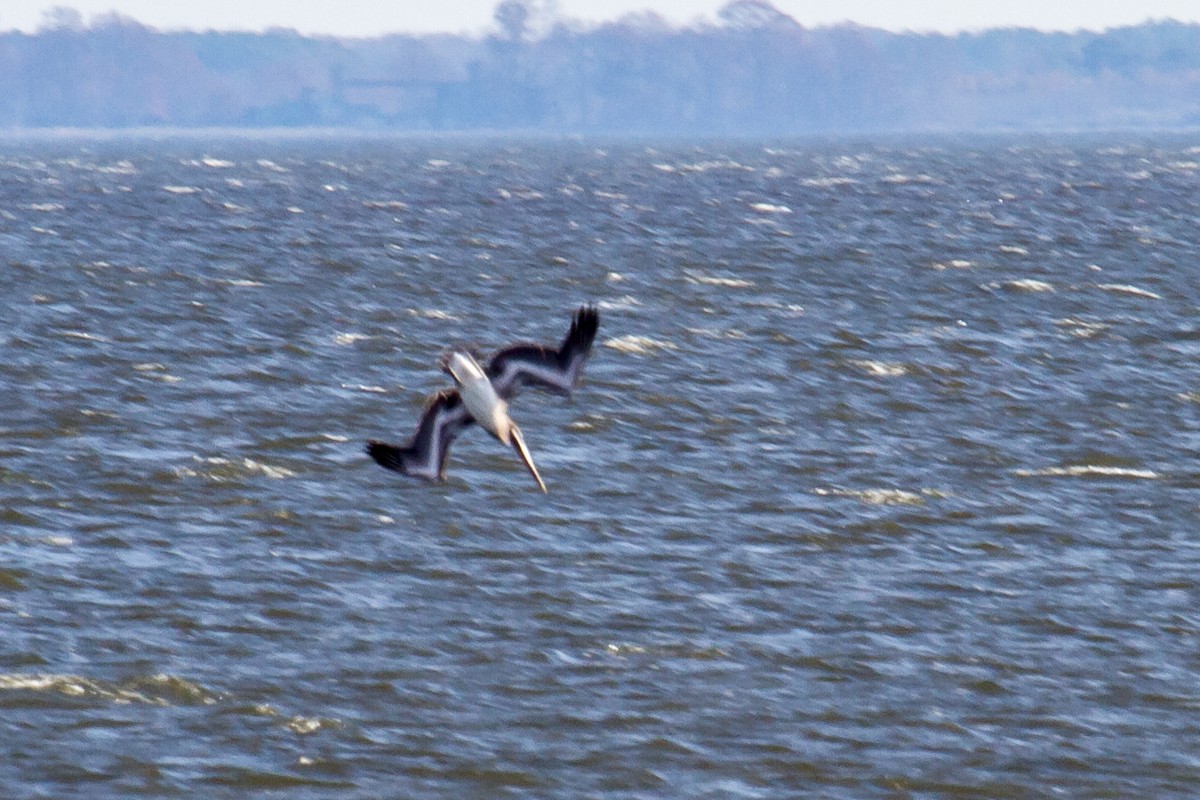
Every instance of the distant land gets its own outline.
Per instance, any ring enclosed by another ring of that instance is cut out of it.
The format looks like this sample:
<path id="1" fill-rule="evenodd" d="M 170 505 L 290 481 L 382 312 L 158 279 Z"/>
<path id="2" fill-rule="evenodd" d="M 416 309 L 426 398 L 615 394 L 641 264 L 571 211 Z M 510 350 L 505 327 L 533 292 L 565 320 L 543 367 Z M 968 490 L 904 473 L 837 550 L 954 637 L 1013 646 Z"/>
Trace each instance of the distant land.
<path id="1" fill-rule="evenodd" d="M 539 17 L 546 5 L 529 0 L 503 0 L 495 9 L 496 34 L 474 38 L 461 35 L 392 35 L 368 39 L 312 37 L 281 29 L 261 33 L 159 31 L 113 14 L 84 23 L 77 13 L 60 8 L 37 33 L 0 33 L 0 131 L 60 128 L 335 128 L 402 132 L 495 131 L 556 134 L 787 135 L 884 132 L 1027 131 L 1200 128 L 1200 25 L 1161 21 L 1098 32 L 1041 32 L 1025 28 L 952 35 L 900 33 L 849 25 L 807 29 L 763 0 L 733 0 L 713 22 L 678 28 L 649 13 L 597 25 Z"/>

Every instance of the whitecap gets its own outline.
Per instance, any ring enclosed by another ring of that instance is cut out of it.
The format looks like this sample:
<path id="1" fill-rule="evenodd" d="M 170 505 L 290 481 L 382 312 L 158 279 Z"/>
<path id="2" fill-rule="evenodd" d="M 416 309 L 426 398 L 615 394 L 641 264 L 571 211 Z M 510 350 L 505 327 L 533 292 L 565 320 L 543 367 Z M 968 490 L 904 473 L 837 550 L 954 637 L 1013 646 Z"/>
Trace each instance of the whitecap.
<path id="1" fill-rule="evenodd" d="M 832 177 L 811 178 L 801 181 L 802 185 L 814 188 L 834 188 L 858 183 L 857 179 L 841 176 Z"/>
<path id="2" fill-rule="evenodd" d="M 384 387 L 373 385 L 341 383 L 341 388 L 350 390 L 381 394 L 388 392 Z"/>
<path id="3" fill-rule="evenodd" d="M 628 310 L 642 305 L 638 300 L 630 295 L 626 295 L 614 300 L 603 300 L 598 303 L 599 309 L 608 311 L 619 310 Z"/>
<path id="4" fill-rule="evenodd" d="M 199 193 L 202 191 L 199 187 L 182 185 L 166 185 L 161 188 L 165 191 L 172 194 L 181 195 L 187 195 Z"/>
<path id="5" fill-rule="evenodd" d="M 230 168 L 234 166 L 234 162 L 222 159 L 207 157 L 200 161 L 200 164 L 206 167 L 218 169 Z"/>
<path id="6" fill-rule="evenodd" d="M 791 208 L 785 205 L 762 202 L 751 203 L 749 207 L 756 212 L 767 214 L 789 214 L 793 213 Z"/>
<path id="7" fill-rule="evenodd" d="M 1097 288 L 1105 291 L 1150 299 L 1162 299 L 1160 294 L 1132 285 L 1124 284 L 1105 283 L 1107 284 L 1098 284 Z"/>
<path id="8" fill-rule="evenodd" d="M 370 209 L 385 210 L 393 210 L 400 211 L 408 209 L 408 204 L 402 201 L 396 200 L 364 200 L 363 206 Z"/>
<path id="9" fill-rule="evenodd" d="M 72 330 L 68 330 L 63 332 L 64 337 L 96 342 L 106 342 L 110 340 L 105 337 L 81 331 Z"/>
<path id="10" fill-rule="evenodd" d="M 161 674 L 114 683 L 71 674 L 41 673 L 9 673 L 0 675 L 0 691 L 22 691 L 58 694 L 70 697 L 95 697 L 119 704 L 141 703 L 151 705 L 166 706 L 178 703 L 211 705 L 216 702 L 215 696 L 201 686 L 176 676 Z"/>
<path id="11" fill-rule="evenodd" d="M 442 320 L 458 320 L 457 316 L 449 312 L 438 309 L 415 309 L 409 308 L 408 313 L 413 316 L 418 316 L 429 319 Z"/>
<path id="12" fill-rule="evenodd" d="M 130 175 L 137 174 L 138 170 L 133 163 L 127 160 L 122 160 L 110 165 L 99 166 L 95 168 L 96 172 L 103 174 Z"/>
<path id="13" fill-rule="evenodd" d="M 849 489 L 827 488 L 816 488 L 813 493 L 823 496 L 834 496 L 855 498 L 866 504 L 873 505 L 924 505 L 928 498 L 939 498 L 948 496 L 945 492 L 933 489 L 923 489 L 918 492 L 892 488 Z"/>
<path id="14" fill-rule="evenodd" d="M 544 193 L 530 188 L 517 188 L 510 190 L 501 187 L 497 189 L 497 194 L 503 199 L 507 200 L 515 198 L 522 200 L 537 200 L 544 199 Z"/>
<path id="15" fill-rule="evenodd" d="M 1161 478 L 1160 474 L 1152 470 L 1105 465 L 1081 464 L 1074 465 L 1050 467 L 1033 470 L 1017 470 L 1015 474 L 1021 477 L 1111 477 L 1148 480 L 1155 480 Z"/>
<path id="16" fill-rule="evenodd" d="M 167 372 L 167 367 L 160 363 L 154 362 L 138 363 L 133 366 L 134 370 L 139 372 L 146 373 L 147 377 L 167 383 L 180 383 L 182 379 Z"/>
<path id="17" fill-rule="evenodd" d="M 714 170 L 725 170 L 749 172 L 754 172 L 753 168 L 730 159 L 714 159 L 679 165 L 676 167 L 680 172 L 703 173 Z"/>
<path id="18" fill-rule="evenodd" d="M 1055 325 L 1066 330 L 1069 334 L 1078 338 L 1093 338 L 1100 335 L 1111 327 L 1109 324 L 1103 323 L 1091 322 L 1074 318 L 1063 318 L 1055 321 Z"/>
<path id="19" fill-rule="evenodd" d="M 371 337 L 367 334 L 347 332 L 339 332 L 332 337 L 332 341 L 339 346 L 349 346 L 354 344 L 359 341 L 370 339 Z"/>
<path id="20" fill-rule="evenodd" d="M 936 181 L 930 176 L 925 174 L 911 175 L 897 173 L 885 176 L 880 180 L 885 183 L 900 185 L 913 184 L 926 184 L 933 183 Z"/>
<path id="21" fill-rule="evenodd" d="M 747 279 L 716 276 L 697 274 L 687 274 L 687 280 L 691 283 L 723 287 L 726 288 L 746 288 L 754 286 L 754 282 Z"/>
<path id="22" fill-rule="evenodd" d="M 886 362 L 874 360 L 860 359 L 862 360 L 853 360 L 849 363 L 859 367 L 871 375 L 881 377 L 898 377 L 908 374 L 909 370 L 905 365 L 893 362 Z"/>
<path id="23" fill-rule="evenodd" d="M 283 479 L 293 477 L 297 474 L 294 471 L 287 468 L 271 465 L 248 458 L 244 458 L 240 465 L 248 472 L 252 474 L 260 474 L 273 479 Z"/>
<path id="24" fill-rule="evenodd" d="M 645 355 L 657 350 L 672 349 L 678 349 L 674 343 L 649 337 L 630 334 L 624 336 L 606 340 L 603 345 L 622 352 L 641 355 Z"/>
<path id="25" fill-rule="evenodd" d="M 218 482 L 223 482 L 253 475 L 260 475 L 273 479 L 284 479 L 293 477 L 297 474 L 293 470 L 264 463 L 246 457 L 239 461 L 220 457 L 199 458 L 194 456 L 193 460 L 204 466 L 199 470 L 181 466 L 174 471 L 181 477 L 205 477 Z"/>
<path id="26" fill-rule="evenodd" d="M 323 729 L 342 727 L 340 721 L 325 718 L 313 717 L 294 716 L 286 722 L 286 727 L 295 733 L 302 735 L 314 733 Z"/>
<path id="27" fill-rule="evenodd" d="M 1033 293 L 1052 292 L 1056 291 L 1055 287 L 1050 283 L 1035 279 L 1019 279 L 1005 282 L 1002 285 L 1007 288 L 1015 290 Z"/>

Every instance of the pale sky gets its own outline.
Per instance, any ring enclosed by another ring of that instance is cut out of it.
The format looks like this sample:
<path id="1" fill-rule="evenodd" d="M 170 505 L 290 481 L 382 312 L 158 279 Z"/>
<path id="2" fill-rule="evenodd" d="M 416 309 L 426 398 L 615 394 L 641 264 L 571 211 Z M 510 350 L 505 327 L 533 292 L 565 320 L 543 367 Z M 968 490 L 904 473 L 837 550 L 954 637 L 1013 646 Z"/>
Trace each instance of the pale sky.
<path id="1" fill-rule="evenodd" d="M 155 0 L 0 0 L 0 30 L 18 29 L 31 32 L 40 27 L 45 11 L 58 5 L 78 9 L 85 22 L 112 10 L 156 28 L 171 29 L 260 30 L 272 26 L 296 29 L 304 33 L 365 37 L 396 32 L 446 32 L 480 34 L 491 29 L 492 13 L 499 0 L 207 0 L 200 4 Z M 968 0 L 841 0 L 772 0 L 774 6 L 808 28 L 848 21 L 884 29 L 953 32 L 993 27 L 1020 26 L 1057 30 L 1102 29 L 1168 17 L 1184 22 L 1200 22 L 1200 0 L 1003 0 L 985 3 Z M 727 0 L 556 0 L 560 16 L 587 21 L 612 20 L 632 12 L 651 10 L 675 24 L 713 18 Z"/>

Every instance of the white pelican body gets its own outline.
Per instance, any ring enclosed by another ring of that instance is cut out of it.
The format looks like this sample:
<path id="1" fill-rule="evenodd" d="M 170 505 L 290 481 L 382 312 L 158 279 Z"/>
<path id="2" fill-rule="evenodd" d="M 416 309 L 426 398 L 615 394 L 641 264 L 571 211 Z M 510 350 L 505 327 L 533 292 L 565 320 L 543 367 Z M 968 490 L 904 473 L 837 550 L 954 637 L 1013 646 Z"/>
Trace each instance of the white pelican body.
<path id="1" fill-rule="evenodd" d="M 446 359 L 445 366 L 458 385 L 458 391 L 463 403 L 474 420 L 503 443 L 514 447 L 543 492 L 547 491 L 528 450 L 518 427 L 509 415 L 507 402 L 500 398 L 484 370 L 469 354 L 456 350 Z"/>
<path id="2" fill-rule="evenodd" d="M 446 367 L 458 385 L 461 398 L 474 420 L 506 444 L 507 437 L 502 432 L 512 425 L 507 409 L 507 403 L 499 397 L 482 367 L 467 353 L 456 351 L 451 353 L 446 362 Z"/>

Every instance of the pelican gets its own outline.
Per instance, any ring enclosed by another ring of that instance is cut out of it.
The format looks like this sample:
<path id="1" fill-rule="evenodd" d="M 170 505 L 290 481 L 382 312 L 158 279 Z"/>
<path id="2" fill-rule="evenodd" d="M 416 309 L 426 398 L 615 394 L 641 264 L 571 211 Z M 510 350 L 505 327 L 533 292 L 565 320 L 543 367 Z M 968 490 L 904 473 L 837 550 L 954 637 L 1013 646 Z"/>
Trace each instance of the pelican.
<path id="1" fill-rule="evenodd" d="M 599 314 L 593 306 L 582 306 L 575 313 L 569 331 L 558 348 L 532 344 L 516 344 L 498 351 L 489 361 L 485 370 L 469 353 L 454 351 L 443 360 L 443 367 L 455 380 L 458 388 L 439 391 L 427 403 L 412 439 L 405 447 L 374 440 L 367 441 L 366 452 L 382 467 L 430 481 L 444 480 L 447 455 L 452 440 L 473 423 L 478 423 L 503 443 L 515 448 L 544 493 L 546 488 L 529 453 L 520 430 L 508 415 L 508 402 L 522 386 L 529 385 L 569 397 L 579 380 L 599 326 Z"/>

